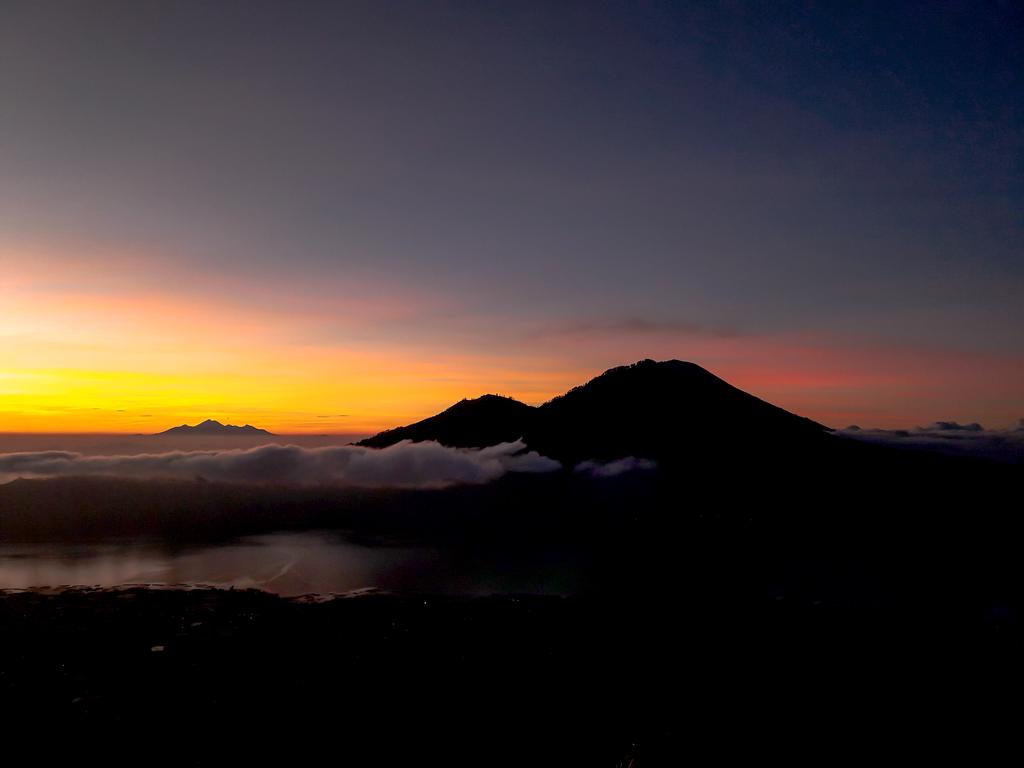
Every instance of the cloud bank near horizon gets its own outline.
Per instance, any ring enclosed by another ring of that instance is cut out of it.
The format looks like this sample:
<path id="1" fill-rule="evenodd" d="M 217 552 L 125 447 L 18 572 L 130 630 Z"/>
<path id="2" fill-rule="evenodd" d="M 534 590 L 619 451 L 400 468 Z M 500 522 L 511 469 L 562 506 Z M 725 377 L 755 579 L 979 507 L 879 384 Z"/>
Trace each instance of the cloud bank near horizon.
<path id="1" fill-rule="evenodd" d="M 40 478 L 78 476 L 110 476 L 146 479 L 157 478 L 193 479 L 198 477 L 221 482 L 409 488 L 431 488 L 463 483 L 476 484 L 492 481 L 510 472 L 548 472 L 560 469 L 561 463 L 527 450 L 524 442 L 518 441 L 477 449 L 450 448 L 435 442 L 402 442 L 383 449 L 373 449 L 350 445 L 314 448 L 305 448 L 293 445 L 270 444 L 248 449 L 208 451 L 175 451 L 150 454 L 97 456 L 63 451 L 48 451 L 0 454 L 0 483 L 20 478 Z"/>
<path id="2" fill-rule="evenodd" d="M 940 421 L 906 430 L 864 429 L 857 426 L 852 426 L 836 431 L 837 435 L 864 441 L 949 454 L 969 456 L 1013 463 L 1024 463 L 1024 418 L 1017 427 L 1006 429 L 988 429 L 977 423 L 961 424 L 954 421 Z"/>

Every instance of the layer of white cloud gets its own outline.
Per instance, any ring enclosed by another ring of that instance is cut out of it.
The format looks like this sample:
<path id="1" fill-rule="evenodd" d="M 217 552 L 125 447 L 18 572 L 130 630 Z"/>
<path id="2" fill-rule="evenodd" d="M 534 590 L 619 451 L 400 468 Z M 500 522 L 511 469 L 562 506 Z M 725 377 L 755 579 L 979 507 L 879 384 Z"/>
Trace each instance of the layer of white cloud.
<path id="1" fill-rule="evenodd" d="M 434 442 L 402 442 L 383 449 L 372 449 L 349 445 L 315 448 L 273 444 L 243 450 L 185 451 L 132 455 L 85 455 L 73 452 L 53 451 L 0 454 L 0 483 L 21 477 L 108 476 L 143 478 L 203 478 L 213 481 L 252 483 L 322 484 L 375 487 L 427 488 L 462 483 L 485 483 L 510 472 L 546 472 L 560 469 L 558 462 L 528 450 L 521 440 L 480 449 L 461 449 L 446 447 Z"/>

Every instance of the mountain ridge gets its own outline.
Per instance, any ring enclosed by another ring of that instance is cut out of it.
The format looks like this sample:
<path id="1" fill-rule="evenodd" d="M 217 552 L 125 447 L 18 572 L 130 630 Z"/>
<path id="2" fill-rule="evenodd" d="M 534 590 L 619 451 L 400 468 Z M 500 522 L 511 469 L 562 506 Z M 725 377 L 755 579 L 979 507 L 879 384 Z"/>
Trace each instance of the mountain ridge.
<path id="1" fill-rule="evenodd" d="M 756 439 L 756 432 L 770 430 L 775 443 L 786 446 L 814 444 L 831 429 L 807 418 L 793 414 L 734 387 L 698 365 L 680 360 L 657 361 L 648 359 L 613 368 L 536 407 L 495 395 L 463 400 L 436 415 L 406 426 L 386 430 L 357 444 L 378 449 L 403 440 L 433 440 L 454 447 L 480 447 L 522 438 L 530 449 L 564 461 L 617 458 L 628 455 L 665 458 L 696 454 L 703 450 L 720 453 L 735 448 L 738 439 Z"/>

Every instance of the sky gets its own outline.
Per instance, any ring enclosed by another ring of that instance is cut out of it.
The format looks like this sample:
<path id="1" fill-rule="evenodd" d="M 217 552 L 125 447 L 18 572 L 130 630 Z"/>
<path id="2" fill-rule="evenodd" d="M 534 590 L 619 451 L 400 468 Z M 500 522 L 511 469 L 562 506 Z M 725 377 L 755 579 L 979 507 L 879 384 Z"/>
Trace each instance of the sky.
<path id="1" fill-rule="evenodd" d="M 212 418 L 290 433 L 365 433 L 428 416 L 460 399 L 494 391 L 537 404 L 609 368 L 643 358 L 692 360 L 753 394 L 832 426 L 901 427 L 947 419 L 1004 428 L 1024 416 L 1024 14 L 1018 3 L 307 2 L 5 2 L 0 7 L 0 432 L 141 432 Z"/>

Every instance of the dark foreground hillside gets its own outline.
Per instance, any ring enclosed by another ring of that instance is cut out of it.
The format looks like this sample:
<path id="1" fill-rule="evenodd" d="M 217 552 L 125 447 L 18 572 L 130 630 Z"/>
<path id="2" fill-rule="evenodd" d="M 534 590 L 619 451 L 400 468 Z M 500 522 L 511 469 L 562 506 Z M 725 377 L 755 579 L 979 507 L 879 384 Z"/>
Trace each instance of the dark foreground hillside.
<path id="1" fill-rule="evenodd" d="M 127 590 L 0 594 L 0 681 L 8 755 L 31 755 L 35 764 L 173 765 L 188 766 L 309 764 L 392 765 L 642 766 L 744 762 L 775 754 L 801 764 L 832 764 L 871 759 L 881 753 L 907 761 L 937 752 L 978 759 L 1014 732 L 1018 701 L 1005 695 L 1019 672 L 1019 630 L 1001 617 L 980 617 L 972 627 L 942 619 L 911 631 L 905 618 L 854 613 L 811 594 L 697 597 L 687 592 L 650 601 L 518 597 L 463 599 L 372 596 L 305 603 L 253 592 Z"/>

